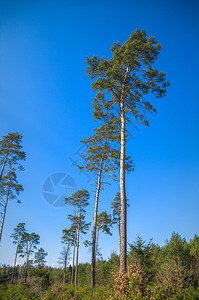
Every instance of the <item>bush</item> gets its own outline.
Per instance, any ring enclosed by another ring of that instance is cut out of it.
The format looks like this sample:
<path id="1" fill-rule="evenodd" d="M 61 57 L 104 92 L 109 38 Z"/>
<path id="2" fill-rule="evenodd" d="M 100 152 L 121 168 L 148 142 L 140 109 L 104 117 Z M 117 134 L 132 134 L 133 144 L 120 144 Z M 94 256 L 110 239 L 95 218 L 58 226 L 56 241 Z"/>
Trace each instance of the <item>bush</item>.
<path id="1" fill-rule="evenodd" d="M 0 294 L 0 299 L 5 300 L 37 300 L 40 298 L 38 297 L 37 297 L 33 291 L 29 291 L 27 285 L 24 283 L 20 282 L 19 284 L 15 285 L 11 284 L 1 287 Z"/>
<path id="2" fill-rule="evenodd" d="M 74 285 L 68 285 L 62 286 L 54 285 L 45 295 L 43 299 L 44 300 L 56 300 L 54 299 L 61 300 L 71 299 L 80 300 L 98 300 L 111 299 L 115 299 L 113 289 L 108 289 L 102 286 L 96 287 L 93 291 L 90 286 L 83 286 L 85 287 L 79 286 L 75 287 Z"/>

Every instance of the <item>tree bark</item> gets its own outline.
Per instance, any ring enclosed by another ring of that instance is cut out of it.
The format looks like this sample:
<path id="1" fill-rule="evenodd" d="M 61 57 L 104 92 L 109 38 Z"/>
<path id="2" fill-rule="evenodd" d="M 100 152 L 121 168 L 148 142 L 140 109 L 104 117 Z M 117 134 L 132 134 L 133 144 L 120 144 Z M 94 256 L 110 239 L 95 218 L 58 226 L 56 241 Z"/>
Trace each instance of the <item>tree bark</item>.
<path id="1" fill-rule="evenodd" d="M 121 208 L 121 213 L 120 234 L 120 270 L 125 273 L 127 272 L 127 262 L 126 258 L 127 254 L 127 232 L 126 205 L 126 200 L 125 179 L 125 153 L 126 135 L 125 137 L 126 130 L 125 109 L 124 99 L 125 95 L 125 89 L 126 81 L 128 74 L 129 70 L 127 65 L 127 67 L 123 85 L 122 87 L 121 100 L 120 106 L 121 110 L 121 142 L 120 163 L 120 186 Z"/>
<path id="2" fill-rule="evenodd" d="M 121 243 L 121 237 L 120 236 L 121 230 L 120 229 L 121 225 L 120 222 L 121 224 L 120 219 L 119 217 L 118 232 L 119 230 L 119 247 Z"/>
<path id="3" fill-rule="evenodd" d="M 91 288 L 93 289 L 95 286 L 95 271 L 96 253 L 96 233 L 97 221 L 98 207 L 99 199 L 99 195 L 101 184 L 102 169 L 103 165 L 104 157 L 104 153 L 103 151 L 102 157 L 100 163 L 100 165 L 98 177 L 98 182 L 96 194 L 95 206 L 94 217 L 94 221 L 92 237 L 92 255 L 91 272 Z M 104 147 L 106 147 L 106 143 L 107 141 L 105 139 L 105 143 Z"/>
<path id="4" fill-rule="evenodd" d="M 1 224 L 0 237 L 0 243 L 1 241 L 2 235 L 4 223 L 6 212 L 8 200 L 10 191 L 10 187 L 9 185 L 6 198 L 6 202 L 5 203 L 3 215 Z"/>
<path id="5" fill-rule="evenodd" d="M 71 284 L 73 283 L 74 277 L 74 267 L 75 253 L 76 239 L 77 234 L 77 230 L 76 229 L 74 241 L 73 252 L 73 260 L 72 269 Z"/>
<path id="6" fill-rule="evenodd" d="M 79 243 L 79 236 L 80 226 L 81 210 L 81 203 L 80 201 L 79 212 L 78 220 L 77 235 L 77 243 L 76 248 L 77 246 L 76 257 L 76 263 L 75 278 L 75 286 L 77 286 L 77 282 L 78 268 L 78 259 Z"/>
<path id="7" fill-rule="evenodd" d="M 6 163 L 9 152 L 9 147 L 8 150 L 6 154 L 6 156 L 4 160 L 4 161 L 1 172 L 0 177 L 0 181 L 1 181 L 3 174 Z"/>
<path id="8" fill-rule="evenodd" d="M 98 244 L 99 232 L 100 228 L 98 226 L 97 235 L 96 241 L 95 252 L 95 262 L 96 262 L 97 248 Z"/>
<path id="9" fill-rule="evenodd" d="M 70 244 L 68 240 L 67 248 L 65 253 L 64 264 L 64 271 L 63 282 L 63 286 L 66 282 L 66 271 L 67 261 L 67 257 L 69 249 L 69 244 Z"/>

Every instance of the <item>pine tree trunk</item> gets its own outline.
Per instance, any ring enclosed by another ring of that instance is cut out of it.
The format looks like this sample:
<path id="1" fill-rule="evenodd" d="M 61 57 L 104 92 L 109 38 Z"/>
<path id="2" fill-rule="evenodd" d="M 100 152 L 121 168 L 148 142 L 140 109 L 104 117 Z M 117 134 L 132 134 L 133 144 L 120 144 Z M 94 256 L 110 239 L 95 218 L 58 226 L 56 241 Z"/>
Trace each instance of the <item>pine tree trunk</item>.
<path id="1" fill-rule="evenodd" d="M 121 208 L 121 213 L 120 234 L 120 270 L 125 273 L 127 272 L 127 263 L 126 259 L 127 253 L 127 229 L 126 208 L 126 201 L 125 180 L 125 147 L 126 139 L 125 132 L 126 134 L 125 113 L 125 104 L 124 106 L 125 88 L 126 81 L 128 74 L 128 67 L 127 67 L 123 85 L 122 89 L 121 100 L 121 142 L 120 163 L 120 186 Z"/>
<path id="2" fill-rule="evenodd" d="M 121 243 L 121 237 L 120 236 L 121 232 L 120 227 L 121 226 L 120 223 L 121 223 L 120 220 L 119 218 L 118 230 L 119 232 L 119 247 Z"/>
<path id="3" fill-rule="evenodd" d="M 81 203 L 80 201 L 79 212 L 78 221 L 77 236 L 77 243 L 76 248 L 77 246 L 76 257 L 76 263 L 75 278 L 75 286 L 77 286 L 77 282 L 78 268 L 78 260 L 79 244 L 79 236 L 80 226 L 81 210 Z"/>
<path id="4" fill-rule="evenodd" d="M 73 283 L 74 277 L 74 267 L 75 253 L 76 243 L 77 231 L 76 229 L 74 241 L 73 252 L 73 260 L 72 269 L 71 284 Z"/>
<path id="5" fill-rule="evenodd" d="M 67 248 L 65 253 L 64 266 L 64 271 L 63 282 L 63 286 L 66 282 L 66 271 L 67 261 L 67 257 L 69 249 L 69 244 L 70 244 L 68 240 Z"/>
<path id="6" fill-rule="evenodd" d="M 6 156 L 4 160 L 4 161 L 1 172 L 0 177 L 0 181 L 1 181 L 3 174 L 4 170 L 7 160 L 7 159 L 9 152 L 9 148 L 6 154 Z"/>
<path id="7" fill-rule="evenodd" d="M 18 250 L 20 239 L 20 233 L 19 235 L 17 245 L 15 257 L 13 270 L 12 274 L 12 278 L 11 283 L 13 283 L 14 273 L 14 272 L 16 265 L 17 258 Z"/>
<path id="8" fill-rule="evenodd" d="M 95 262 L 96 262 L 97 248 L 98 244 L 99 232 L 100 228 L 98 226 L 97 233 L 96 243 L 95 250 Z"/>
<path id="9" fill-rule="evenodd" d="M 15 269 L 17 258 L 18 246 L 17 244 L 16 254 L 15 255 L 14 267 Z"/>
<path id="10" fill-rule="evenodd" d="M 28 265 L 29 257 L 29 253 L 27 254 L 26 265 L 25 278 L 25 284 L 27 282 L 28 272 Z"/>
<path id="11" fill-rule="evenodd" d="M 4 210 L 1 224 L 0 237 L 0 243 L 1 241 L 2 235 L 4 223 L 6 212 L 8 200 L 10 191 L 10 185 L 7 192 L 6 200 L 4 208 Z"/>
<path id="12" fill-rule="evenodd" d="M 101 184 L 102 169 L 103 165 L 104 158 L 104 154 L 103 152 L 102 157 L 100 163 L 100 165 L 98 177 L 98 183 L 97 187 L 95 205 L 94 218 L 94 222 L 92 236 L 92 255 L 91 272 L 91 288 L 93 289 L 95 286 L 95 271 L 96 253 L 96 233 L 97 221 L 98 207 L 99 199 L 99 195 Z M 106 145 L 107 141 L 105 139 L 105 143 L 104 147 L 106 147 Z"/>
<path id="13" fill-rule="evenodd" d="M 127 244 L 127 239 L 126 218 L 126 201 L 125 180 L 125 122 L 124 109 L 122 109 L 122 104 L 121 106 L 121 124 L 122 122 L 121 131 L 121 145 L 120 166 L 120 185 L 121 205 L 121 212 L 120 239 L 120 267 L 121 271 L 126 272 L 127 268 L 126 262 Z"/>

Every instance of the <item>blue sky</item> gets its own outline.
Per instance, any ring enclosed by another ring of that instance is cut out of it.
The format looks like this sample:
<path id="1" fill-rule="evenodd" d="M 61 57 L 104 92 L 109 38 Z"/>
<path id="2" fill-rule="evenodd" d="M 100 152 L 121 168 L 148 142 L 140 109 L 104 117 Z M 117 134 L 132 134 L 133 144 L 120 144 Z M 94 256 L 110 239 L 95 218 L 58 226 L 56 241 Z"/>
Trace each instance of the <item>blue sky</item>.
<path id="1" fill-rule="evenodd" d="M 111 58 L 110 46 L 116 41 L 125 42 L 135 28 L 146 30 L 148 36 L 154 35 L 162 45 L 162 50 L 156 65 L 159 70 L 164 70 L 171 85 L 168 90 L 168 94 L 164 99 L 152 101 L 159 113 L 150 117 L 150 127 L 131 128 L 134 137 L 128 142 L 127 151 L 134 159 L 135 171 L 127 176 L 127 195 L 130 205 L 128 212 L 128 242 L 132 243 L 139 233 L 146 241 L 153 237 L 155 243 L 164 244 L 165 239 L 170 237 L 173 231 L 178 232 L 188 240 L 199 233 L 199 154 L 198 131 L 199 127 L 198 116 L 199 107 L 198 96 L 198 75 L 199 23 L 198 18 L 199 6 L 197 1 L 125 1 L 33 1 L 1 1 L 0 22 L 0 136 L 17 131 L 23 134 L 23 145 L 27 155 L 25 166 L 26 170 L 17 176 L 25 188 L 20 197 L 22 204 L 11 201 L 8 206 L 0 251 L 0 263 L 12 264 L 15 250 L 10 237 L 14 227 L 20 222 L 25 222 L 28 231 L 38 233 L 41 238 L 41 245 L 48 253 L 48 264 L 55 265 L 62 247 L 61 240 L 62 229 L 68 227 L 67 214 L 72 211 L 67 207 L 56 208 L 47 203 L 42 194 L 42 188 L 46 178 L 52 174 L 61 172 L 71 176 L 74 180 L 78 189 L 85 188 L 91 193 L 90 206 L 87 211 L 87 220 L 92 221 L 94 202 L 94 190 L 86 176 L 78 171 L 71 163 L 71 159 L 80 161 L 77 152 L 81 146 L 80 141 L 91 133 L 94 126 L 92 115 L 92 100 L 94 95 L 91 91 L 91 81 L 85 73 L 85 56 L 92 57 L 94 54 Z M 99 245 L 104 258 L 108 257 L 113 250 L 119 252 L 117 231 L 114 227 L 112 237 L 101 234 Z M 100 211 L 105 209 L 110 213 L 110 204 L 119 187 L 113 182 L 100 196 Z M 90 261 L 90 254 L 80 242 L 80 262 Z M 61 186 L 58 193 L 62 193 Z"/>

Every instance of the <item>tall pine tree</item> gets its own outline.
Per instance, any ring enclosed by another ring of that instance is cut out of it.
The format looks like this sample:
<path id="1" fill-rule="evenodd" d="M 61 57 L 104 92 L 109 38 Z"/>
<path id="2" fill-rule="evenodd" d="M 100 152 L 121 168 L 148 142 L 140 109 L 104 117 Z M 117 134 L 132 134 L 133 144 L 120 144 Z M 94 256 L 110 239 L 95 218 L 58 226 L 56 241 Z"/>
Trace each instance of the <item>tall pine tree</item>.
<path id="1" fill-rule="evenodd" d="M 93 105 L 94 111 L 94 117 L 97 119 L 110 119 L 114 116 L 120 120 L 120 186 L 121 208 L 120 263 L 120 268 L 122 272 L 127 272 L 127 266 L 126 260 L 127 254 L 127 235 L 126 198 L 126 193 L 125 176 L 126 170 L 125 166 L 126 156 L 126 139 L 128 132 L 126 126 L 128 122 L 131 122 L 133 116 L 139 122 L 148 126 L 148 122 L 145 116 L 145 112 L 154 112 L 153 106 L 147 99 L 143 97 L 150 93 L 157 98 L 161 98 L 166 95 L 166 89 L 170 84 L 166 81 L 165 72 L 160 72 L 153 67 L 153 65 L 159 54 L 162 46 L 155 40 L 155 37 L 146 37 L 145 30 L 137 30 L 131 33 L 130 38 L 122 45 L 115 42 L 111 48 L 113 55 L 111 59 L 107 60 L 104 57 L 100 59 L 95 54 L 92 59 L 87 58 L 88 65 L 86 70 L 88 75 L 91 79 L 97 78 L 92 84 L 92 90 L 97 92 Z"/>

